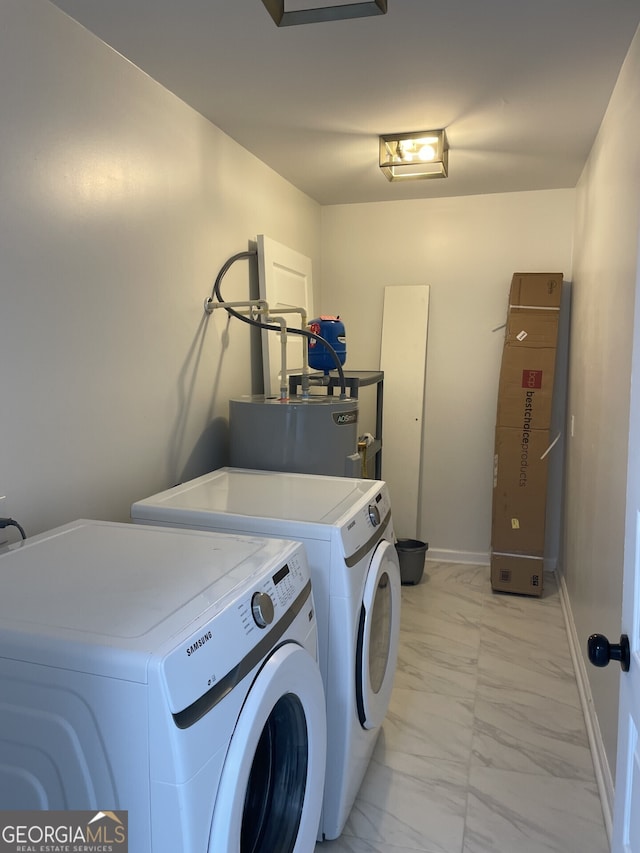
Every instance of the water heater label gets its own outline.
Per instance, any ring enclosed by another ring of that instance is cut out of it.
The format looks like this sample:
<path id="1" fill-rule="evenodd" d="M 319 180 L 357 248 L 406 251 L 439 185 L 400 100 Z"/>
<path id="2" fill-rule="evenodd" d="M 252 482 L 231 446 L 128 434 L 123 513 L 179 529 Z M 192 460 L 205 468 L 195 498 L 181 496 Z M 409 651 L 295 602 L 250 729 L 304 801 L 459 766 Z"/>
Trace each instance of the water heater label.
<path id="1" fill-rule="evenodd" d="M 353 423 L 357 423 L 358 419 L 358 410 L 357 409 L 350 411 L 346 412 L 332 413 L 333 421 L 338 425 L 348 425 Z"/>

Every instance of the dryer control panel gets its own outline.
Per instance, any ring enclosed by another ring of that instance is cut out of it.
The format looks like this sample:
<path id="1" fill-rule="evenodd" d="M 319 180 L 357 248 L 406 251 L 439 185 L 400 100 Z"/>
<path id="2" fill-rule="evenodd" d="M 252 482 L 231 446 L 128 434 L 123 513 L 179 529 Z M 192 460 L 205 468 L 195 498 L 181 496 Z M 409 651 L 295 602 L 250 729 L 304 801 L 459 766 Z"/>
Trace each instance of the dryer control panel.
<path id="1" fill-rule="evenodd" d="M 239 682 L 258 662 L 256 648 L 260 644 L 262 656 L 270 650 L 261 648 L 265 636 L 273 636 L 274 646 L 279 642 L 279 623 L 288 624 L 291 610 L 305 593 L 310 578 L 306 554 L 301 543 L 291 543 L 286 558 L 271 562 L 258 575 L 238 587 L 221 602 L 217 602 L 207 622 L 205 613 L 199 627 L 194 629 L 167 655 L 162 664 L 170 708 L 173 713 L 182 711 L 225 680 L 234 679 Z"/>
<path id="2" fill-rule="evenodd" d="M 372 538 L 377 539 L 385 522 L 389 523 L 391 508 L 388 487 L 384 484 L 380 487 L 371 491 L 355 509 L 352 517 L 341 529 L 341 536 L 346 558 L 366 547 Z"/>

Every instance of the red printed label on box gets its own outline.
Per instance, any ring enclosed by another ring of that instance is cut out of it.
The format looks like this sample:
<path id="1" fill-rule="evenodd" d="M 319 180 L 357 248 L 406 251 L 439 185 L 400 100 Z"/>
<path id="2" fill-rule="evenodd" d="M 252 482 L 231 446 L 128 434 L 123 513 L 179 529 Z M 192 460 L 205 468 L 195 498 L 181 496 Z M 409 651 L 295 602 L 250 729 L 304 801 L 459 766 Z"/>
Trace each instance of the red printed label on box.
<path id="1" fill-rule="evenodd" d="M 523 370 L 522 375 L 522 387 L 529 389 L 542 389 L 542 380 L 543 370 Z"/>

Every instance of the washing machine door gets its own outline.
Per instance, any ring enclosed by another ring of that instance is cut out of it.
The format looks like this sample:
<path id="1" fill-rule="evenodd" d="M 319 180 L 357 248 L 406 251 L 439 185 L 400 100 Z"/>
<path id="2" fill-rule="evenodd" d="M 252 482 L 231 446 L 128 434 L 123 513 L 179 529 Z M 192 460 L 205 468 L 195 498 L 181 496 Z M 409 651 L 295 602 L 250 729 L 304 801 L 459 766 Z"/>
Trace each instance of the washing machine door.
<path id="1" fill-rule="evenodd" d="M 324 694 L 319 668 L 309 652 L 295 643 L 289 642 L 279 647 L 266 661 L 257 675 L 244 703 L 230 742 L 215 802 L 208 853 L 307 853 L 314 849 L 322 802 L 326 754 L 326 718 Z"/>
<path id="2" fill-rule="evenodd" d="M 367 729 L 377 728 L 382 724 L 388 708 L 396 668 L 400 625 L 401 584 L 399 563 L 395 546 L 387 540 L 382 540 L 373 554 L 365 582 L 359 627 L 356 667 L 356 694 L 359 718 L 362 726 Z"/>

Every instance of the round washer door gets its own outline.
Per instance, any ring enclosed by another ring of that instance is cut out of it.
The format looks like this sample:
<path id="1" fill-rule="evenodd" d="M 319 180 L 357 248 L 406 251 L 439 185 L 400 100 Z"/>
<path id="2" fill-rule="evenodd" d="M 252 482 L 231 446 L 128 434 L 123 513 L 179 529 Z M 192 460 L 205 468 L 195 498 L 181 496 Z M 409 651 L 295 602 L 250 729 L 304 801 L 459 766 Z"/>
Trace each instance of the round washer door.
<path id="1" fill-rule="evenodd" d="M 250 689 L 235 726 L 225 761 L 215 802 L 208 853 L 307 853 L 314 849 L 321 811 L 326 757 L 326 716 L 323 686 L 317 663 L 303 647 L 291 642 L 278 648 L 263 665 Z"/>
<path id="2" fill-rule="evenodd" d="M 383 540 L 376 549 L 371 560 L 365 583 L 359 628 L 357 656 L 356 691 L 360 724 L 367 729 L 376 728 L 382 724 L 388 708 L 396 668 L 400 626 L 401 581 L 399 563 L 395 546 L 387 540 Z"/>

